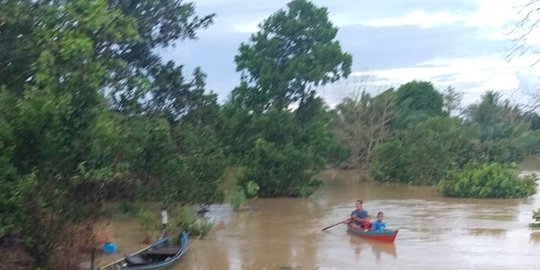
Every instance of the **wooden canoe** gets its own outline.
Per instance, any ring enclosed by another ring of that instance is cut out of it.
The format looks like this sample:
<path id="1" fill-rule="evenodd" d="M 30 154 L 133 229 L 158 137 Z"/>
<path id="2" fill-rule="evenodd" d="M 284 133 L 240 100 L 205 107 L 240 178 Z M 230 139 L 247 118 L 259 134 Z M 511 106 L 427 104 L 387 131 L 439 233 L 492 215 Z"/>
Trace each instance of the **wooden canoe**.
<path id="1" fill-rule="evenodd" d="M 171 245 L 169 237 L 165 237 L 155 242 L 146 248 L 123 258 L 98 269 L 101 270 L 147 270 L 166 269 L 178 261 L 186 252 L 189 246 L 188 236 L 186 232 L 181 232 L 179 239 L 179 243 Z"/>
<path id="2" fill-rule="evenodd" d="M 347 225 L 348 227 L 348 231 L 362 238 L 384 242 L 389 243 L 393 243 L 397 235 L 399 230 L 395 230 L 373 231 L 365 231 L 358 226 L 351 223 Z"/>

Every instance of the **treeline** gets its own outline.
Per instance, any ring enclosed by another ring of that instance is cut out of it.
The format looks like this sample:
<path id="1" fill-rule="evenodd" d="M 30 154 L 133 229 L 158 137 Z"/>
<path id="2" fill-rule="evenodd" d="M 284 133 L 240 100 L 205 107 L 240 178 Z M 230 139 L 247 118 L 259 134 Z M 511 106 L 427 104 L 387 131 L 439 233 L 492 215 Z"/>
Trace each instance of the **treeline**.
<path id="1" fill-rule="evenodd" d="M 461 96 L 450 88 L 444 94 L 436 91 L 430 82 L 412 81 L 401 86 L 397 89 L 390 89 L 374 97 L 364 93 L 355 99 L 348 98 L 336 107 L 336 116 L 333 122 L 334 129 L 339 141 L 352 149 L 352 155 L 345 167 L 367 167 L 373 179 L 379 181 L 437 185 L 443 195 L 459 197 L 501 198 L 524 197 L 536 193 L 535 179 L 530 177 L 523 179 L 518 176 L 517 166 L 513 165 L 529 155 L 538 153 L 540 149 L 540 117 L 535 112 L 528 112 L 504 99 L 496 92 L 487 92 L 483 94 L 479 103 L 460 109 Z"/>
<path id="2" fill-rule="evenodd" d="M 305 0 L 295 0 L 263 21 L 259 30 L 240 46 L 235 61 L 242 78 L 225 104 L 218 104 L 216 95 L 205 87 L 206 74 L 201 70 L 186 71 L 181 64 L 163 61 L 157 52 L 160 48 L 197 38 L 197 32 L 211 25 L 215 15 L 197 15 L 194 4 L 178 0 L 106 0 L 90 1 L 0 0 L 0 248 L 15 244 L 23 246 L 40 269 L 73 269 L 79 251 L 75 244 L 93 240 L 86 237 L 95 220 L 103 216 L 103 205 L 108 202 L 158 202 L 165 205 L 209 204 L 224 201 L 223 172 L 226 167 L 241 168 L 241 177 L 232 189 L 235 196 L 309 196 L 322 184 L 315 176 L 327 166 L 368 166 L 375 180 L 430 184 L 440 184 L 443 193 L 455 196 L 463 188 L 470 189 L 460 180 L 481 178 L 491 183 L 492 173 L 498 173 L 501 186 L 521 184 L 506 165 L 538 150 L 539 117 L 502 101 L 497 94 L 487 93 L 480 103 L 464 111 L 460 117 L 451 116 L 457 107 L 457 94 L 441 96 L 428 82 L 412 82 L 373 97 L 365 93 L 358 99 L 347 99 L 331 110 L 316 93 L 317 87 L 346 77 L 351 73 L 352 56 L 342 50 L 336 36 L 338 30 L 328 19 L 328 11 Z M 529 194 L 534 183 L 511 192 L 511 197 Z"/>

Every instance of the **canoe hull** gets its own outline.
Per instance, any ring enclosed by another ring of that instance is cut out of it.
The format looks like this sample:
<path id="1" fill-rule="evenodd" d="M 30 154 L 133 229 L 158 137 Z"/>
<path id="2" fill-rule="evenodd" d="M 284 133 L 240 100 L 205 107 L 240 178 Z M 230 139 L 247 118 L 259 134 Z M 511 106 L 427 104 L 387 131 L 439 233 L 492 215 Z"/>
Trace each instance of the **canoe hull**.
<path id="1" fill-rule="evenodd" d="M 163 247 L 169 245 L 169 238 L 167 237 L 161 239 L 155 242 L 151 245 L 145 249 L 131 255 L 128 257 L 143 256 L 151 256 L 158 255 L 165 258 L 161 260 L 143 264 L 139 265 L 131 265 L 126 258 L 110 264 L 102 268 L 98 268 L 101 270 L 150 270 L 167 269 L 177 262 L 188 250 L 189 244 L 187 233 L 183 232 L 180 235 L 180 242 L 176 248 L 173 245 L 173 253 L 161 253 Z"/>
<path id="2" fill-rule="evenodd" d="M 348 231 L 359 237 L 370 240 L 372 240 L 389 243 L 393 243 L 399 231 L 400 230 L 396 230 L 374 231 L 364 231 L 360 228 L 354 225 L 350 224 L 348 224 Z"/>

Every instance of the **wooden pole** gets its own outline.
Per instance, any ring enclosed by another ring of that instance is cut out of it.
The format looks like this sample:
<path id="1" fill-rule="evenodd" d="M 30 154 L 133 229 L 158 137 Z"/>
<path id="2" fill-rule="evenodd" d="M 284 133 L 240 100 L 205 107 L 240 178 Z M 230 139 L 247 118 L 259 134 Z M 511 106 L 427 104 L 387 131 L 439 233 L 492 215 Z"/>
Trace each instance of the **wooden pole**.
<path id="1" fill-rule="evenodd" d="M 348 219 L 341 221 L 335 224 L 329 226 L 322 229 L 322 231 L 324 231 L 331 228 L 336 226 L 340 224 L 346 223 L 351 219 Z"/>

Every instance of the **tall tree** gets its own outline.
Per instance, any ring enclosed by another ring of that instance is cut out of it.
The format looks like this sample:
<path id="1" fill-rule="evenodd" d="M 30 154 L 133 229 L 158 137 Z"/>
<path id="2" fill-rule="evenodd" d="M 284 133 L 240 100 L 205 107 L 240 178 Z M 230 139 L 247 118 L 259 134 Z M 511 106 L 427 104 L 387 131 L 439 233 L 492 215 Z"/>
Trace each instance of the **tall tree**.
<path id="1" fill-rule="evenodd" d="M 152 104 L 162 102 L 173 96 L 177 97 L 189 91 L 197 91 L 205 76 L 198 68 L 194 73 L 194 77 L 191 81 L 186 83 L 186 77 L 183 71 L 183 67 L 171 62 L 163 64 L 160 56 L 156 53 L 156 49 L 169 46 L 173 46 L 179 41 L 197 39 L 197 31 L 208 27 L 213 21 L 213 14 L 200 17 L 196 14 L 194 3 L 177 0 L 138 0 L 134 1 L 118 0 L 108 0 L 111 9 L 119 10 L 125 15 L 136 19 L 137 29 L 140 34 L 139 40 L 117 44 L 106 42 L 100 42 L 99 35 L 96 50 L 101 55 L 110 55 L 124 60 L 126 64 L 115 66 L 110 79 L 109 92 L 112 98 L 112 104 L 115 109 L 131 114 L 139 114 L 145 111 L 146 102 L 151 95 L 157 98 Z M 168 87 L 163 88 L 164 80 L 170 80 Z M 180 99 L 173 107 L 179 110 Z"/>
<path id="2" fill-rule="evenodd" d="M 402 85 L 396 90 L 396 115 L 394 123 L 394 127 L 400 129 L 406 128 L 409 126 L 413 126 L 425 120 L 430 117 L 443 115 L 443 96 L 439 93 L 438 93 L 430 82 L 420 81 L 413 81 Z"/>
<path id="3" fill-rule="evenodd" d="M 458 117 L 462 116 L 463 110 L 461 107 L 461 103 L 463 96 L 463 94 L 458 92 L 452 87 L 448 87 L 443 93 L 443 112 L 450 116 L 454 115 Z"/>
<path id="4" fill-rule="evenodd" d="M 320 8 L 305 0 L 294 0 L 287 4 L 287 9 L 278 11 L 260 24 L 260 30 L 251 36 L 249 43 L 242 43 L 235 59 L 238 71 L 242 73 L 242 84 L 232 92 L 232 100 L 240 106 L 257 113 L 261 113 L 270 109 L 285 110 L 293 103 L 299 102 L 300 106 L 307 102 L 309 97 L 315 95 L 315 87 L 348 76 L 352 62 L 352 58 L 350 54 L 342 52 L 339 42 L 335 39 L 338 30 L 328 19 L 328 12 L 326 8 Z"/>
<path id="5" fill-rule="evenodd" d="M 393 89 L 389 89 L 379 95 L 372 97 L 363 92 L 359 99 L 349 98 L 345 98 L 341 103 L 336 106 L 336 114 L 333 123 L 333 129 L 339 142 L 351 149 L 352 152 L 349 161 L 349 167 L 357 167 L 367 165 L 370 161 L 375 147 L 386 139 L 391 135 L 391 128 L 390 124 L 393 118 L 395 109 Z"/>
<path id="6" fill-rule="evenodd" d="M 261 187 L 259 194 L 265 196 L 306 196 L 312 193 L 319 182 L 311 178 L 319 171 L 338 148 L 328 127 L 329 116 L 321 99 L 316 97 L 315 87 L 349 76 L 352 59 L 349 54 L 342 52 L 339 42 L 335 39 L 337 30 L 328 19 L 327 8 L 320 8 L 305 0 L 294 0 L 287 4 L 287 8 L 276 12 L 260 24 L 260 30 L 251 36 L 249 43 L 242 43 L 235 59 L 237 70 L 242 72 L 242 80 L 240 86 L 233 90 L 229 107 L 234 119 L 230 127 L 231 132 L 229 142 L 235 142 L 243 147 L 232 145 L 232 149 L 243 149 L 243 161 L 247 168 L 243 183 L 255 182 Z M 291 105 L 296 105 L 296 110 L 291 111 Z"/>

